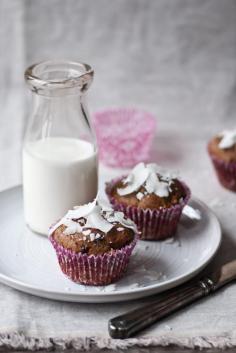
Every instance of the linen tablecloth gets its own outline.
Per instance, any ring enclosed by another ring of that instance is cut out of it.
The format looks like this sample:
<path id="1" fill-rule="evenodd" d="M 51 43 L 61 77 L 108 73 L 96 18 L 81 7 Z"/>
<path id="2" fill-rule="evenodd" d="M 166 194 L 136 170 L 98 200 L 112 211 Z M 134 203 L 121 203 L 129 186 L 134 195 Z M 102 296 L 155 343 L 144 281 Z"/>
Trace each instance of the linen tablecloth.
<path id="1" fill-rule="evenodd" d="M 218 347 L 216 348 L 236 347 L 236 285 L 232 284 L 217 293 L 190 306 L 163 320 L 149 329 L 141 333 L 137 337 L 123 341 L 110 339 L 108 333 L 107 326 L 109 318 L 151 301 L 151 297 L 136 301 L 108 304 L 87 304 L 65 303 L 43 299 L 21 293 L 1 284 L 0 317 L 0 345 L 6 347 L 34 349 L 44 348 L 51 349 L 67 349 L 72 348 L 93 350 L 105 348 L 113 349 L 133 347 L 133 349 L 142 348 L 144 352 L 155 351 L 155 347 L 176 346 L 180 348 L 186 347 L 190 349 L 194 347 L 207 348 Z M 236 222 L 236 195 L 220 187 L 215 176 L 206 152 L 206 140 L 191 136 L 183 137 L 175 132 L 175 142 L 178 147 L 178 158 L 173 156 L 172 166 L 178 168 L 186 181 L 191 187 L 193 194 L 208 204 L 215 212 L 221 221 L 223 232 L 223 241 L 219 252 L 210 267 L 219 264 L 236 257 L 236 238 L 235 234 Z M 168 134 L 163 131 L 162 136 L 156 143 L 156 154 L 161 161 L 163 156 L 177 150 L 169 145 L 169 128 Z M 102 167 L 102 171 L 108 179 L 114 172 Z"/>

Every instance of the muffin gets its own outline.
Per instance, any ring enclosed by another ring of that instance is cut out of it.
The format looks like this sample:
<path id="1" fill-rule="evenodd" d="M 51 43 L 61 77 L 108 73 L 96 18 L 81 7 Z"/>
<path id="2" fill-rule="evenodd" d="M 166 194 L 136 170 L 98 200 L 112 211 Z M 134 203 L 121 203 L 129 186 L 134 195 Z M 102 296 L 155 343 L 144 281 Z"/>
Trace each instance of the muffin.
<path id="1" fill-rule="evenodd" d="M 220 183 L 226 188 L 232 191 L 236 191 L 236 129 L 231 131 L 225 131 L 216 136 L 212 138 L 208 145 L 208 151 Z"/>
<path id="2" fill-rule="evenodd" d="M 111 203 L 115 210 L 124 212 L 124 214 L 135 222 L 138 228 L 141 233 L 140 238 L 144 240 L 159 240 L 174 236 L 176 232 L 179 220 L 183 209 L 190 197 L 190 191 L 188 187 L 174 175 L 169 172 L 165 171 L 157 165 L 153 163 L 149 164 L 139 163 L 131 172 L 128 176 L 119 178 L 106 184 L 106 192 Z"/>
<path id="3" fill-rule="evenodd" d="M 51 242 L 56 252 L 59 264 L 62 272 L 75 282 L 88 285 L 106 285 L 116 281 L 123 275 L 127 267 L 131 253 L 136 243 L 137 237 L 137 229 L 135 224 L 130 220 L 126 218 L 122 212 L 116 212 L 110 208 L 105 208 L 95 202 L 71 209 L 61 220 L 50 229 L 49 236 Z"/>

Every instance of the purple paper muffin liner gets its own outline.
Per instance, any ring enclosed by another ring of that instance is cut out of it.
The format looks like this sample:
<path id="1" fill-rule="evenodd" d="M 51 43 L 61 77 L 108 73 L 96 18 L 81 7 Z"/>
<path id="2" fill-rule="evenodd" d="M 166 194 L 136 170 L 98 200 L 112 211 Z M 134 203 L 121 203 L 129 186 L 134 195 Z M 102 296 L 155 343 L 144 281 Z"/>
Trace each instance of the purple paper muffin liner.
<path id="1" fill-rule="evenodd" d="M 209 155 L 212 161 L 215 170 L 219 181 L 221 185 L 230 190 L 236 192 L 236 162 L 227 162 L 220 159 L 215 156 L 209 152 Z"/>
<path id="2" fill-rule="evenodd" d="M 172 206 L 168 208 L 156 209 L 144 209 L 133 206 L 128 206 L 124 204 L 117 202 L 115 198 L 111 195 L 112 187 L 122 178 L 118 178 L 106 184 L 106 192 L 110 202 L 116 211 L 121 211 L 129 218 L 135 222 L 137 226 L 139 231 L 141 232 L 140 237 L 141 240 L 162 240 L 166 238 L 171 237 L 175 235 L 180 218 L 184 207 L 188 203 L 191 194 L 190 190 L 185 183 L 181 182 L 186 194 L 185 198 L 178 204 Z"/>
<path id="3" fill-rule="evenodd" d="M 99 148 L 99 156 L 106 165 L 113 167 L 129 167 L 148 159 L 152 142 L 155 134 L 156 126 L 156 118 L 150 113 L 139 109 L 131 108 L 109 108 L 97 112 L 92 116 Z"/>
<path id="4" fill-rule="evenodd" d="M 137 241 L 137 235 L 132 243 L 120 249 L 101 255 L 89 255 L 75 252 L 64 247 L 56 242 L 52 234 L 49 238 L 55 250 L 61 270 L 71 280 L 78 283 L 88 285 L 106 285 L 116 281 L 123 275 L 128 265 L 130 256 Z"/>

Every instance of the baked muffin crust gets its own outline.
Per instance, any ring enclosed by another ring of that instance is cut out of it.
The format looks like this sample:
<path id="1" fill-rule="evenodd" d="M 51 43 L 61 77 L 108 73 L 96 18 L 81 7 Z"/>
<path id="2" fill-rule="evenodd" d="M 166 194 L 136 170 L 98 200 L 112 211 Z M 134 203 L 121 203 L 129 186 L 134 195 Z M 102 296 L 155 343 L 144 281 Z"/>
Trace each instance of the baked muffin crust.
<path id="1" fill-rule="evenodd" d="M 133 241 L 135 236 L 135 232 L 129 228 L 125 228 L 122 224 L 118 223 L 107 233 L 105 233 L 95 228 L 87 228 L 82 232 L 77 232 L 73 234 L 68 235 L 63 233 L 67 227 L 65 225 L 61 225 L 56 229 L 52 235 L 56 242 L 64 247 L 64 248 L 69 249 L 77 253 L 81 253 L 91 255 L 102 255 L 111 251 L 114 250 L 120 249 L 129 244 Z M 89 233 L 86 237 L 86 233 Z"/>
<path id="2" fill-rule="evenodd" d="M 63 248 L 74 251 L 76 253 L 81 253 L 91 255 L 102 255 L 111 251 L 121 249 L 127 245 L 131 244 L 134 239 L 137 232 L 137 228 L 134 222 L 127 218 L 125 216 L 123 212 L 116 212 L 108 205 L 94 200 L 93 202 L 80 206 L 74 207 L 74 209 L 68 211 L 65 216 L 50 228 L 49 235 L 55 242 L 63 247 Z"/>
<path id="3" fill-rule="evenodd" d="M 144 186 L 142 186 L 136 191 L 130 194 L 121 196 L 118 192 L 118 189 L 126 188 L 126 183 L 124 183 L 125 177 L 123 179 L 117 182 L 113 187 L 111 191 L 111 195 L 119 202 L 123 204 L 137 207 L 145 209 L 149 208 L 150 209 L 168 208 L 173 205 L 177 204 L 186 196 L 185 191 L 182 185 L 178 179 L 173 179 L 170 186 L 170 191 L 168 197 L 161 197 L 153 193 L 147 194 Z M 141 192 L 144 196 L 139 200 L 137 196 Z M 157 174 L 158 178 L 161 179 L 161 176 Z"/>
<path id="4" fill-rule="evenodd" d="M 226 162 L 235 162 L 236 160 L 236 144 L 235 144 L 231 147 L 222 149 L 222 148 L 219 147 L 219 145 L 223 137 L 217 136 L 216 136 L 209 142 L 208 146 L 208 150 L 210 154 Z"/>

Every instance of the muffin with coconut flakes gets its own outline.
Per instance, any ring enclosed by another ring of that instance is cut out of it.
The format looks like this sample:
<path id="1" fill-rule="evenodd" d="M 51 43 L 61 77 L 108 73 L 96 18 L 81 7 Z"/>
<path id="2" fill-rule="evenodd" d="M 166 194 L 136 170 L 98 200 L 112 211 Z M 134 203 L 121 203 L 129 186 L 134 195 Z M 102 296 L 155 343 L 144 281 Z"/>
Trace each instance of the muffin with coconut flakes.
<path id="1" fill-rule="evenodd" d="M 135 224 L 124 216 L 123 212 L 116 212 L 108 207 L 103 207 L 95 201 L 94 202 L 81 206 L 69 211 L 58 223 L 51 227 L 49 236 L 52 244 L 56 252 L 59 264 L 63 273 L 67 275 L 72 281 L 89 285 L 106 285 L 116 281 L 123 275 L 127 267 L 131 253 L 136 243 L 137 235 L 137 229 Z"/>
<path id="2" fill-rule="evenodd" d="M 210 156 L 217 175 L 218 179 L 222 186 L 232 191 L 236 191 L 236 129 L 234 130 L 230 130 L 224 131 L 216 136 L 212 138 L 208 144 L 208 152 Z"/>
<path id="3" fill-rule="evenodd" d="M 148 164 L 140 163 L 130 172 L 129 175 L 107 183 L 106 188 L 106 192 L 111 203 L 114 209 L 124 212 L 124 214 L 135 222 L 141 234 L 141 239 L 148 240 L 160 240 L 174 235 L 183 209 L 190 197 L 190 191 L 188 187 L 174 175 L 153 163 Z"/>

